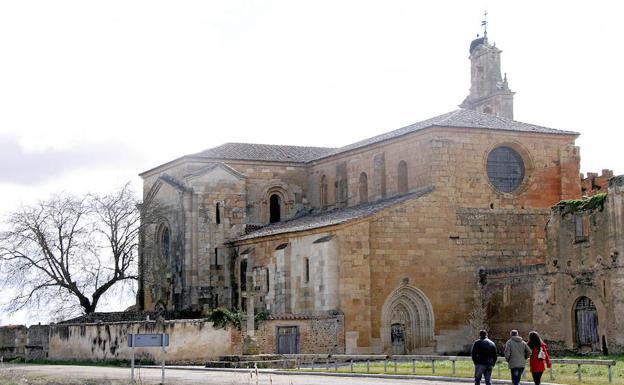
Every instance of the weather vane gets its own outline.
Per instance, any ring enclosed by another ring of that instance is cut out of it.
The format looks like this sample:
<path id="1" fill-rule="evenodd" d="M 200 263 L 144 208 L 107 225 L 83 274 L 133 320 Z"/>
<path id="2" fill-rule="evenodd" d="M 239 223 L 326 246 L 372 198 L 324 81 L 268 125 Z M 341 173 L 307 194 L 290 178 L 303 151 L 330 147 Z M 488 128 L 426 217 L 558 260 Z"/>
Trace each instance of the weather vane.
<path id="1" fill-rule="evenodd" d="M 484 17 L 481 23 L 481 26 L 483 26 L 483 30 L 484 30 L 483 34 L 484 38 L 487 38 L 487 26 L 488 22 L 487 21 L 487 17 L 488 13 L 487 10 L 486 10 L 483 15 Z"/>

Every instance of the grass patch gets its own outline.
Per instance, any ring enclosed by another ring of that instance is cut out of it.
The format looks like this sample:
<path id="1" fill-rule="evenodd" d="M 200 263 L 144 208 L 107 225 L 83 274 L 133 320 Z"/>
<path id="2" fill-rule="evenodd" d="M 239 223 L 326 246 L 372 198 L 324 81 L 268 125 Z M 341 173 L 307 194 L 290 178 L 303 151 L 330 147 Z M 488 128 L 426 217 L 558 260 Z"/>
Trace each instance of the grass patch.
<path id="1" fill-rule="evenodd" d="M 384 370 L 384 361 L 369 362 L 368 367 L 366 362 L 353 362 L 353 372 L 349 362 L 339 363 L 337 369 L 333 362 L 329 362 L 329 369 L 326 369 L 325 361 L 315 363 L 314 372 L 362 373 L 387 374 L 441 376 L 472 378 L 474 374 L 474 367 L 471 361 L 457 361 L 455 365 L 455 374 L 453 375 L 452 363 L 448 361 L 436 361 L 434 374 L 431 362 L 416 361 L 414 365 L 410 362 L 398 362 L 388 361 Z M 578 384 L 578 369 L 576 365 L 560 364 L 553 364 L 553 380 L 550 379 L 550 371 L 546 371 L 543 376 L 543 382 L 574 385 Z M 595 365 L 581 365 L 582 384 L 601 385 L 608 385 L 608 367 Z M 613 385 L 624 385 L 624 355 L 615 356 L 569 357 L 560 357 L 572 359 L 592 359 L 617 360 L 616 365 L 612 367 Z M 509 368 L 503 358 L 499 358 L 499 362 L 493 370 L 492 378 L 510 380 Z M 533 381 L 527 365 L 524 380 Z M 300 371 L 312 371 L 308 363 Z"/>

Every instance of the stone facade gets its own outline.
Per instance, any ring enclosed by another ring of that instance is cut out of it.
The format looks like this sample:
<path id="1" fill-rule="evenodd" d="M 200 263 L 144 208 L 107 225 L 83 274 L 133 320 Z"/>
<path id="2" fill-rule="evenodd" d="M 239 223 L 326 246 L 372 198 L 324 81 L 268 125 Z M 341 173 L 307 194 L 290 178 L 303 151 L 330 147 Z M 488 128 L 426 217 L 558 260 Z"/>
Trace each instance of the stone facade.
<path id="1" fill-rule="evenodd" d="M 338 314 L 344 317 L 337 348 L 347 353 L 450 353 L 465 350 L 474 337 L 471 325 L 487 323 L 495 337 L 504 338 L 511 327 L 526 331 L 536 327 L 542 307 L 537 300 L 549 273 L 549 249 L 545 228 L 550 219 L 550 207 L 563 200 L 580 199 L 578 134 L 511 120 L 513 94 L 500 74 L 500 50 L 481 38 L 471 44 L 472 88 L 461 109 L 340 148 L 321 148 L 230 143 L 172 161 L 143 173 L 145 206 L 159 206 L 163 213 L 149 229 L 141 251 L 142 305 L 145 309 L 208 309 L 221 306 L 267 312 L 280 319 L 280 327 L 300 327 L 299 314 L 314 319 Z M 260 337 L 260 346 L 268 353 L 274 352 L 276 335 Z M 319 351 L 313 343 L 299 344 L 300 352 Z M 478 317 L 474 309 L 482 309 L 485 315 Z"/>

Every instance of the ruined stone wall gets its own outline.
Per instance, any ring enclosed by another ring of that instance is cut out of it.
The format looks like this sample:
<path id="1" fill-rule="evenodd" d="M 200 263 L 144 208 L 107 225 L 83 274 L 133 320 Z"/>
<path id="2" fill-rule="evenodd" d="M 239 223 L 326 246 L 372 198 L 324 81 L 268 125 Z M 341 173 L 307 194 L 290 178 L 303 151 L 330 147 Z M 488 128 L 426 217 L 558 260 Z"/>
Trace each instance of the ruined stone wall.
<path id="1" fill-rule="evenodd" d="M 213 328 L 212 323 L 204 320 L 177 320 L 157 323 L 153 321 L 88 324 L 58 325 L 50 326 L 48 358 L 54 360 L 129 360 L 131 356 L 131 350 L 128 346 L 127 337 L 129 333 L 168 333 L 170 344 L 166 349 L 166 362 L 174 364 L 202 364 L 219 356 L 239 353 L 234 342 L 239 332 L 232 328 L 222 329 Z M 162 355 L 160 348 L 135 348 L 135 354 L 138 359 L 144 359 L 160 362 Z"/>
<path id="2" fill-rule="evenodd" d="M 295 316 L 272 319 L 263 322 L 255 332 L 255 336 L 259 352 L 266 354 L 277 353 L 277 336 L 279 327 L 290 327 L 295 326 L 298 330 L 298 346 L 300 354 L 337 354 L 344 353 L 345 349 L 344 330 L 344 319 L 342 315 L 329 315 L 325 316 Z"/>
<path id="3" fill-rule="evenodd" d="M 576 326 L 575 307 L 581 297 L 588 297 L 596 307 L 598 323 L 597 332 L 600 341 L 591 349 L 600 351 L 605 344 L 610 352 L 624 352 L 624 333 L 620 330 L 624 320 L 624 265 L 622 259 L 624 251 L 624 203 L 624 178 L 616 177 L 610 180 L 607 198 L 600 204 L 577 208 L 570 205 L 559 205 L 552 209 L 547 227 L 548 253 L 546 260 L 546 272 L 539 280 L 535 290 L 534 311 L 534 321 L 538 328 L 544 331 L 543 336 L 561 349 L 575 350 L 579 349 Z M 578 226 L 587 226 L 584 235 Z"/>
<path id="4" fill-rule="evenodd" d="M 24 348 L 26 340 L 27 328 L 22 325 L 10 325 L 6 326 L 0 327 L 0 357 L 2 357 L 6 360 L 18 357 L 24 357 Z"/>
<path id="5" fill-rule="evenodd" d="M 603 169 L 601 174 L 596 173 L 588 172 L 586 176 L 580 174 L 582 195 L 585 196 L 591 196 L 603 192 L 607 192 L 608 180 L 614 176 L 613 171 L 608 169 Z"/>
<path id="6" fill-rule="evenodd" d="M 28 328 L 24 354 L 27 361 L 30 360 L 44 359 L 48 357 L 48 349 L 49 333 L 50 325 L 33 325 Z"/>

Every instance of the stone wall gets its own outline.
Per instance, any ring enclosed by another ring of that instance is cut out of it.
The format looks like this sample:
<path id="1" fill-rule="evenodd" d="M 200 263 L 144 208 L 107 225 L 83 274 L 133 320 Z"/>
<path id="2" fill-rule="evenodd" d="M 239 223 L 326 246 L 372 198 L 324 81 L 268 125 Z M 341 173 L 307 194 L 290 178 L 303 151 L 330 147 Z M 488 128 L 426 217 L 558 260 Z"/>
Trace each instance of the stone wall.
<path id="1" fill-rule="evenodd" d="M 2 357 L 6 360 L 24 356 L 24 348 L 26 341 L 27 327 L 20 325 L 11 325 L 0 327 L 0 357 Z"/>
<path id="2" fill-rule="evenodd" d="M 33 325 L 28 328 L 24 354 L 26 361 L 31 360 L 44 359 L 48 358 L 48 352 L 49 348 L 48 346 L 50 326 L 48 325 Z"/>
<path id="3" fill-rule="evenodd" d="M 239 332 L 232 328 L 220 329 L 213 328 L 212 323 L 205 320 L 177 320 L 160 322 L 150 321 L 90 324 L 51 325 L 49 339 L 48 358 L 54 360 L 129 360 L 131 356 L 131 350 L 128 346 L 127 337 L 129 333 L 168 333 L 170 344 L 166 349 L 166 362 L 181 364 L 191 363 L 200 364 L 223 355 L 237 354 L 236 346 L 232 342 Z M 135 353 L 137 357 L 150 360 L 159 361 L 163 358 L 159 348 L 136 348 Z"/>

